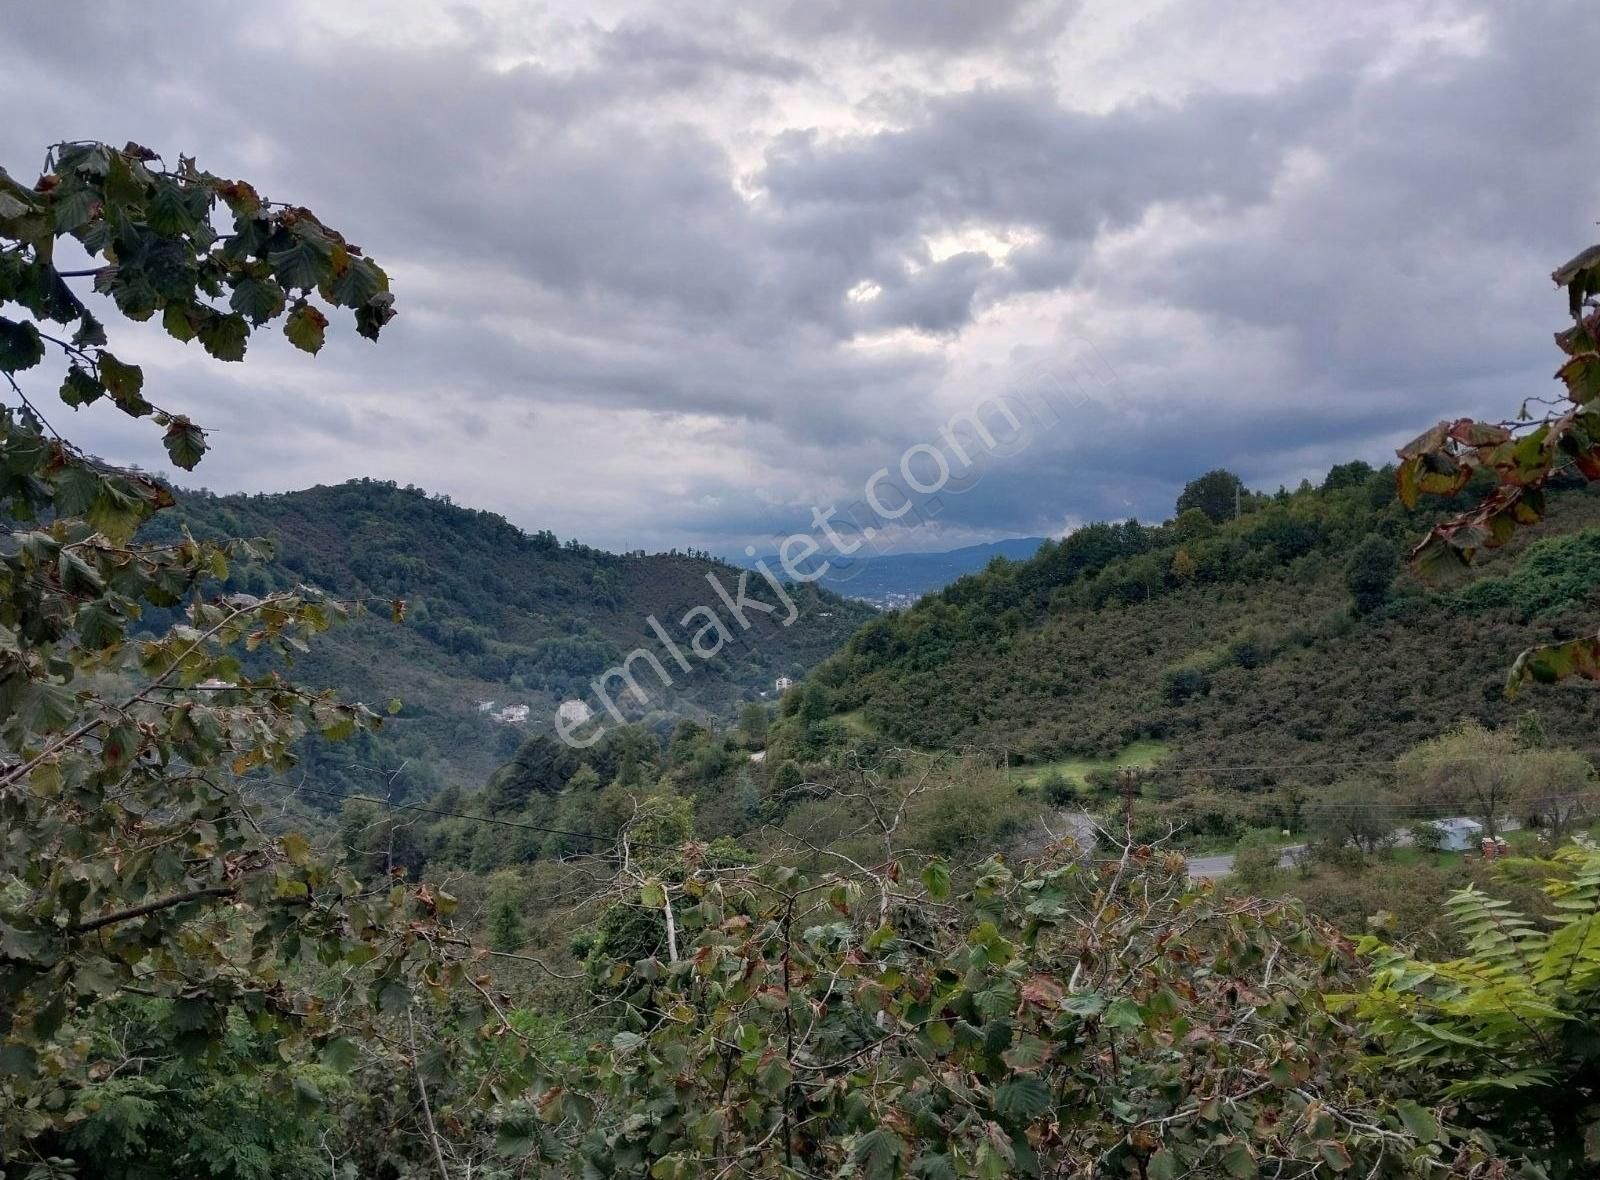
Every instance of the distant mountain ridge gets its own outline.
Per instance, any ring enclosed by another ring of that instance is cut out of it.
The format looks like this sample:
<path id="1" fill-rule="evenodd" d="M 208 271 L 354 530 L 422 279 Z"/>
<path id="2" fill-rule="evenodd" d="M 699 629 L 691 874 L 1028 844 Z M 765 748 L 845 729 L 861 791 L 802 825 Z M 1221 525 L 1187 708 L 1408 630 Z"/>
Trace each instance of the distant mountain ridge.
<path id="1" fill-rule="evenodd" d="M 830 556 L 825 551 L 812 560 L 828 560 L 830 570 L 818 580 L 819 584 L 844 596 L 865 601 L 886 610 L 909 606 L 922 596 L 941 589 L 965 575 L 980 571 L 997 557 L 1015 561 L 1031 560 L 1047 539 L 1040 537 L 1018 537 L 967 546 L 945 551 L 875 554 L 866 546 L 850 556 Z M 760 560 L 777 569 L 777 557 L 750 558 L 750 564 Z"/>

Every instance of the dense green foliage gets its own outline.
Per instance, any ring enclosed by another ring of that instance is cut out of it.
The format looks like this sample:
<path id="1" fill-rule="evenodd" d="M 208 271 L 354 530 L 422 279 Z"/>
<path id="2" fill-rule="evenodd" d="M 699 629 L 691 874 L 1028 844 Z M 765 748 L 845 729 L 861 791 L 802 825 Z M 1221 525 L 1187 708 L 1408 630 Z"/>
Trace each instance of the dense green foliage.
<path id="1" fill-rule="evenodd" d="M 87 1163 L 98 1176 L 142 1169 L 153 1151 L 161 1175 L 260 1176 L 281 1152 L 287 1170 L 309 1147 L 309 1129 L 287 1124 L 287 1111 L 318 1096 L 312 1063 L 348 1069 L 359 1045 L 394 1062 L 396 1024 L 411 1028 L 419 1014 L 451 1054 L 480 1056 L 493 1000 L 467 974 L 472 948 L 439 924 L 453 903 L 443 892 L 357 878 L 296 833 L 272 834 L 238 778 L 262 768 L 283 772 L 307 732 L 339 738 L 378 721 L 369 710 L 246 668 L 249 653 L 287 654 L 359 607 L 306 587 L 259 595 L 214 592 L 234 562 L 255 556 L 248 544 L 135 540 L 137 527 L 173 502 L 169 490 L 139 474 L 108 468 L 55 435 L 25 387 L 47 344 L 68 358 L 60 398 L 77 407 L 105 397 L 129 415 L 157 419 L 175 462 L 190 467 L 202 457 L 203 431 L 143 398 L 141 370 L 106 351 L 105 332 L 67 282 L 84 276 L 128 318 L 161 317 L 167 332 L 226 361 L 242 359 L 249 328 L 282 316 L 291 341 L 315 353 L 327 321 L 310 300 L 351 309 L 359 332 L 374 338 L 392 313 L 383 272 L 303 208 L 263 203 L 248 186 L 201 173 L 189 160 L 168 171 L 144 148 L 64 145 L 31 191 L 0 175 L 0 372 L 22 405 L 0 408 L 0 495 L 8 526 L 0 562 L 0 1156 L 46 1178 Z M 184 1109 L 169 1092 L 239 1125 L 161 1125 L 151 1104 L 159 1086 L 164 1120 Z M 54 266 L 56 246 L 72 237 L 97 265 L 76 277 Z M 244 1095 L 226 1077 L 263 1061 Z M 169 626 L 150 626 L 151 610 L 180 616 Z M 200 1077 L 178 1059 L 225 1072 Z M 48 329 L 76 325 L 70 342 Z"/>
<path id="2" fill-rule="evenodd" d="M 1387 603 L 1392 584 L 1397 571 L 1398 554 L 1395 546 L 1384 537 L 1374 536 L 1360 543 L 1351 554 L 1345 570 L 1346 587 L 1350 591 L 1354 610 L 1363 615 L 1371 613 Z"/>
<path id="3" fill-rule="evenodd" d="M 204 1055 L 193 1052 L 194 1030 L 184 1027 L 182 1007 L 169 1000 L 147 1000 L 134 997 L 111 1006 L 93 1028 L 91 1050 L 99 1068 L 73 1098 L 65 1130 L 34 1144 L 43 1154 L 77 1161 L 85 1175 L 112 1180 L 164 1180 L 176 1176 L 208 1180 L 307 1180 L 326 1175 L 327 1158 L 320 1141 L 332 1125 L 326 1107 L 348 1086 L 340 1072 L 316 1062 L 286 1063 L 278 1058 L 273 1041 L 234 1016 Z"/>
<path id="4" fill-rule="evenodd" d="M 1573 535 L 1546 538 L 1533 544 L 1513 569 L 1504 575 L 1483 577 L 1453 593 L 1452 604 L 1458 609 L 1469 613 L 1511 612 L 1522 621 L 1557 615 L 1590 605 L 1596 586 L 1596 569 L 1600 567 L 1600 531 L 1587 531 Z"/>
<path id="5" fill-rule="evenodd" d="M 1019 876 L 996 862 L 983 866 L 962 906 L 947 905 L 948 878 L 935 862 L 912 884 L 880 879 L 888 907 L 881 908 L 868 881 L 705 869 L 672 884 L 647 880 L 640 893 L 646 908 L 678 898 L 695 937 L 693 952 L 664 953 L 628 967 L 620 1030 L 588 1056 L 589 1083 L 532 1110 L 518 1146 L 547 1156 L 562 1151 L 549 1126 L 587 1128 L 574 1147 L 592 1174 L 689 1178 L 716 1169 L 742 1175 L 971 1176 L 1303 1176 L 1358 1167 L 1370 1176 L 1414 1176 L 1425 1159 L 1443 1176 L 1478 1153 L 1454 1156 L 1435 1117 L 1387 1080 L 1358 1074 L 1359 1047 L 1306 993 L 1343 978 L 1353 963 L 1293 908 L 1227 901 L 1186 887 L 1178 861 L 1160 864 L 1132 850 L 1107 864 L 1049 863 Z"/>

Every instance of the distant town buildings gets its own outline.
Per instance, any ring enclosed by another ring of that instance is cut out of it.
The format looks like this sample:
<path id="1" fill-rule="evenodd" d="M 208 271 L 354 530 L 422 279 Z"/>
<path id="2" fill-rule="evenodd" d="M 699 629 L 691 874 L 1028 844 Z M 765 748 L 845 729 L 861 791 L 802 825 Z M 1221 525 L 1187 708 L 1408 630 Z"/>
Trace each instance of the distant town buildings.
<path id="1" fill-rule="evenodd" d="M 908 609 L 924 596 L 916 593 L 888 591 L 875 596 L 857 599 L 885 611 Z"/>
<path id="2" fill-rule="evenodd" d="M 558 717 L 560 721 L 574 725 L 581 724 L 589 720 L 592 715 L 592 710 L 584 701 L 577 699 L 569 699 L 561 703 L 558 709 Z"/>

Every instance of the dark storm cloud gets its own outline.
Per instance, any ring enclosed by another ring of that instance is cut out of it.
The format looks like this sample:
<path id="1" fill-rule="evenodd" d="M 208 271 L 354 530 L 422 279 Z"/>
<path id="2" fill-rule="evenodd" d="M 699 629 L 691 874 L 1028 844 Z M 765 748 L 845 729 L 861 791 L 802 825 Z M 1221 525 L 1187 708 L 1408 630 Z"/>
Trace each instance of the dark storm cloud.
<path id="1" fill-rule="evenodd" d="M 701 543 L 724 549 L 809 516 L 1031 366 L 1079 384 L 1085 344 L 1097 357 L 1093 402 L 941 509 L 949 535 L 1042 532 L 1100 516 L 1164 516 L 1182 479 L 1223 462 L 1274 487 L 1358 454 L 1373 460 L 1444 414 L 1505 407 L 1543 386 L 1560 306 L 1543 276 L 1592 234 L 1600 190 L 1584 163 L 1600 145 L 1600 115 L 1575 97 L 1600 16 L 1577 3 L 1461 12 L 1396 2 L 1345 32 L 1283 24 L 1278 59 L 1214 62 L 1196 83 L 1168 84 L 1160 52 L 1219 43 L 1214 10 L 1177 6 L 1129 27 L 1132 51 L 1103 68 L 1139 79 L 1111 103 L 1072 92 L 1078 53 L 1119 53 L 1107 9 L 1063 3 L 645 4 L 614 11 L 411 5 L 236 10 L 198 3 L 14 5 L 0 40 L 0 162 L 24 175 L 53 138 L 134 139 L 311 206 L 377 256 L 393 273 L 402 315 L 376 349 L 341 332 L 314 363 L 264 339 L 245 366 L 222 371 L 134 327 L 177 405 L 218 426 L 217 452 L 198 474 L 213 486 L 273 487 L 366 474 L 420 483 L 539 526 L 617 546 Z M 72 428 L 107 453 L 160 466 L 153 438 L 86 412 Z M 249 426 L 260 404 L 283 409 L 270 439 Z M 1445 13 L 1460 37 L 1422 36 Z"/>
<path id="2" fill-rule="evenodd" d="M 965 325 L 971 317 L 974 300 L 980 287 L 996 267 L 989 255 L 979 252 L 963 252 L 911 273 L 881 274 L 880 293 L 863 303 L 856 320 L 863 330 L 905 327 L 928 333 L 951 333 Z"/>

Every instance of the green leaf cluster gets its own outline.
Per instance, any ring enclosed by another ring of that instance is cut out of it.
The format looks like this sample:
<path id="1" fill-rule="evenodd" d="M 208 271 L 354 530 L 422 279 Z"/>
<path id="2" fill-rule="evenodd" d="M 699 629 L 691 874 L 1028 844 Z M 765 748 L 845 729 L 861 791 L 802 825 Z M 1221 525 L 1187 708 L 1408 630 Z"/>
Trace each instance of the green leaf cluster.
<path id="1" fill-rule="evenodd" d="M 224 360 L 242 359 L 250 328 L 284 311 L 272 283 L 295 292 L 289 338 L 314 353 L 327 323 L 309 297 L 353 310 L 358 330 L 373 338 L 392 313 L 384 272 L 305 209 L 266 204 L 248 186 L 200 172 L 189 159 L 170 170 L 144 148 L 61 144 L 37 184 L 25 189 L 0 170 L 0 374 L 19 403 L 0 406 L 0 506 L 6 518 L 0 573 L 0 1160 L 35 1159 L 49 1176 L 67 1155 L 92 1163 L 95 1175 L 139 1175 L 150 1152 L 182 1176 L 289 1176 L 315 1128 L 295 1120 L 321 1107 L 334 1070 L 353 1066 L 356 1046 L 395 1061 L 396 1028 L 422 1015 L 440 1060 L 489 1052 L 514 1072 L 520 1055 L 495 1044 L 485 1019 L 499 1007 L 479 983 L 474 949 L 447 926 L 454 898 L 395 878 L 376 890 L 303 835 L 267 823 L 255 793 L 266 778 L 288 772 L 307 733 L 340 740 L 380 723 L 369 709 L 292 683 L 282 669 L 333 624 L 365 609 L 304 585 L 260 595 L 221 589 L 234 563 L 259 560 L 263 548 L 241 540 L 199 541 L 184 527 L 153 543 L 138 532 L 175 499 L 160 481 L 93 460 L 53 431 L 23 384 L 50 346 L 69 360 L 61 398 L 76 409 L 105 397 L 131 416 L 154 418 L 173 462 L 189 469 L 205 454 L 205 433 L 185 416 L 158 409 L 148 398 L 142 369 L 108 351 L 105 331 L 54 261 L 57 239 L 71 236 L 94 259 L 93 286 L 131 320 L 160 316 L 168 331 Z M 184 1119 L 175 1095 L 200 1092 L 209 1114 Z M 346 991 L 335 1004 L 317 988 L 331 977 Z M 233 1108 L 239 1127 L 207 1121 Z"/>
<path id="2" fill-rule="evenodd" d="M 1373 958 L 1372 976 L 1366 988 L 1338 1001 L 1377 1031 L 1386 1051 L 1374 1068 L 1406 1070 L 1433 1081 L 1437 1099 L 1459 1103 L 1462 1120 L 1485 1130 L 1506 1153 L 1528 1158 L 1548 1177 L 1570 1180 L 1593 1175 L 1600 1164 L 1600 1095 L 1593 1082 L 1600 1072 L 1600 851 L 1568 845 L 1543 862 L 1508 862 L 1502 872 L 1541 871 L 1553 917 L 1538 924 L 1505 901 L 1470 887 L 1453 895 L 1446 908 L 1469 948 L 1463 957 L 1445 962 L 1421 961 L 1371 938 L 1361 948 Z"/>

